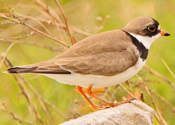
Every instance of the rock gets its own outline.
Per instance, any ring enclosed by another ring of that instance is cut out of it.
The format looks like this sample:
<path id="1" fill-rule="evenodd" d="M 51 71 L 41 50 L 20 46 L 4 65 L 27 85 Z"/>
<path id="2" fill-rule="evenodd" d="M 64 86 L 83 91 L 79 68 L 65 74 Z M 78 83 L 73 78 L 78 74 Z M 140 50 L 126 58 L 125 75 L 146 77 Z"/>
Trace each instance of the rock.
<path id="1" fill-rule="evenodd" d="M 61 124 L 59 125 L 153 125 L 154 110 L 150 107 L 144 103 L 136 100 L 134 100 L 130 103 L 128 103 L 117 106 L 116 107 L 98 111 L 95 112 L 78 118 L 73 120 L 68 121 Z"/>

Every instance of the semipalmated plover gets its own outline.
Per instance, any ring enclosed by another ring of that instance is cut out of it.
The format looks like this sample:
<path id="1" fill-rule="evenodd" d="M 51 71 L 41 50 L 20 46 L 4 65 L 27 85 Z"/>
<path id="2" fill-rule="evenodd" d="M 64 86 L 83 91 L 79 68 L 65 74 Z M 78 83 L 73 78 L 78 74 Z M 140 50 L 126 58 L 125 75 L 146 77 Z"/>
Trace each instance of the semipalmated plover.
<path id="1" fill-rule="evenodd" d="M 93 108 L 98 109 L 98 107 L 93 104 L 82 90 L 82 87 L 87 88 L 99 88 L 112 86 L 120 83 L 125 81 L 129 79 L 138 73 L 142 68 L 146 62 L 150 46 L 155 40 L 161 36 L 169 36 L 170 34 L 160 29 L 159 23 L 154 19 L 150 17 L 144 16 L 135 19 L 130 22 L 122 29 L 114 30 L 105 32 L 90 36 L 84 39 L 79 41 L 66 51 L 52 59 L 34 64 L 9 68 L 8 71 L 10 73 L 31 73 L 40 74 L 56 80 L 61 83 L 72 85 L 76 85 L 78 90 L 83 96 L 91 105 Z M 91 95 L 91 92 L 87 93 L 87 94 Z"/>

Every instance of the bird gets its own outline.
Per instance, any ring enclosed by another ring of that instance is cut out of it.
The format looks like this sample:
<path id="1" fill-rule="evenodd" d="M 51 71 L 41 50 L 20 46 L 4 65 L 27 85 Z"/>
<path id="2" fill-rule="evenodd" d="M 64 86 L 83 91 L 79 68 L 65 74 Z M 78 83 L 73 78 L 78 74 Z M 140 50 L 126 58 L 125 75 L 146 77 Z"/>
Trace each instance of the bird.
<path id="1" fill-rule="evenodd" d="M 102 101 L 110 107 L 113 107 L 114 105 L 101 99 L 91 92 L 91 88 L 102 88 L 112 86 L 119 84 L 128 80 L 139 72 L 142 68 L 146 62 L 151 44 L 158 38 L 161 36 L 170 36 L 170 33 L 160 29 L 160 25 L 158 21 L 151 17 L 147 16 L 140 16 L 130 21 L 125 27 L 121 29 L 117 29 L 100 33 L 93 35 L 81 40 L 72 46 L 64 52 L 49 60 L 33 64 L 21 66 L 14 67 L 7 69 L 8 73 L 30 73 L 43 75 L 64 84 L 76 85 L 78 91 L 90 105 L 94 109 L 98 110 L 100 109 L 104 109 L 104 107 L 95 105 L 88 97 L 89 96 L 93 97 Z M 83 88 L 87 88 L 87 92 L 83 91 Z"/>

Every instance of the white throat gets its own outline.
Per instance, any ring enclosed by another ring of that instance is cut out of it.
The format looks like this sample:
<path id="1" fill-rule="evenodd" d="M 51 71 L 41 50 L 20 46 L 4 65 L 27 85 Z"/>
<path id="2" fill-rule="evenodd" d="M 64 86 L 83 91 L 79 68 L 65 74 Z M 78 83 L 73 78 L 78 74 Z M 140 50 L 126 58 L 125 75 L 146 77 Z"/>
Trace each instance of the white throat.
<path id="1" fill-rule="evenodd" d="M 128 33 L 134 37 L 140 42 L 148 49 L 149 49 L 151 45 L 155 40 L 161 36 L 161 34 L 159 33 L 156 35 L 151 37 L 147 36 L 143 36 L 134 34 L 132 33 Z"/>

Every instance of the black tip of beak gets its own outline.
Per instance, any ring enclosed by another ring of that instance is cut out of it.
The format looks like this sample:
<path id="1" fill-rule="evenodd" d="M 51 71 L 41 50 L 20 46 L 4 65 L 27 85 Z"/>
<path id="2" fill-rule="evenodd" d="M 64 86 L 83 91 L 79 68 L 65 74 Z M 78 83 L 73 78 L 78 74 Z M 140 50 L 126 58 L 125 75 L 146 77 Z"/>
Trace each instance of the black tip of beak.
<path id="1" fill-rule="evenodd" d="M 164 36 L 170 36 L 170 33 L 166 32 L 165 32 Z"/>
<path id="2" fill-rule="evenodd" d="M 160 30 L 161 37 L 162 36 L 170 36 L 170 33 L 167 32 L 163 30 Z"/>

